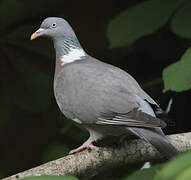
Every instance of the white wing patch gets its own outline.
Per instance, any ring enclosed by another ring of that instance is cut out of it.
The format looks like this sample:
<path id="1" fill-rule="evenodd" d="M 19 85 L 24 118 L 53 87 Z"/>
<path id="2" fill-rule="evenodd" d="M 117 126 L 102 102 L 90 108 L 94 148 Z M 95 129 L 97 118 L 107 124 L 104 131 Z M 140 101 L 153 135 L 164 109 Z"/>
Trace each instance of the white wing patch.
<path id="1" fill-rule="evenodd" d="M 62 66 L 68 63 L 74 62 L 74 61 L 82 59 L 80 58 L 86 55 L 86 54 L 84 50 L 83 49 L 71 47 L 69 50 L 69 53 L 65 55 L 64 54 L 61 58 L 61 62 L 62 62 L 61 64 Z"/>
<path id="2" fill-rule="evenodd" d="M 72 120 L 79 124 L 83 124 L 82 123 L 78 118 L 76 118 L 72 119 Z"/>
<path id="3" fill-rule="evenodd" d="M 154 112 L 150 105 L 144 100 L 138 96 L 136 96 L 137 99 L 140 106 L 139 105 L 139 110 L 141 110 L 141 111 L 150 115 L 154 117 L 156 117 Z"/>

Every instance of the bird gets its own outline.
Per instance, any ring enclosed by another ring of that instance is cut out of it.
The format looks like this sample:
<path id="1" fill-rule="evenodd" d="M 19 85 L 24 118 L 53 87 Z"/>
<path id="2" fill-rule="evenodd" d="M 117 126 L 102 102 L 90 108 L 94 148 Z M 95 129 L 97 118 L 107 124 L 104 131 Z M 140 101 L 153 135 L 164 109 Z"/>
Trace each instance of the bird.
<path id="1" fill-rule="evenodd" d="M 119 137 L 123 135 L 129 136 L 133 135 L 148 142 L 158 150 L 166 159 L 170 159 L 180 154 L 168 140 L 162 130 L 167 125 L 160 117 L 165 113 L 154 100 L 143 90 L 135 79 L 127 72 L 117 67 L 99 60 L 87 54 L 85 50 L 82 47 L 74 31 L 68 22 L 64 18 L 58 17 L 48 17 L 42 21 L 40 28 L 31 35 L 31 40 L 44 36 L 52 39 L 54 46 L 56 58 L 53 88 L 54 90 L 54 95 L 59 108 L 66 118 L 73 121 L 72 122 L 89 132 L 89 137 L 81 146 L 70 151 L 70 154 L 77 153 L 86 149 L 99 150 L 99 147 L 95 145 L 95 142 L 109 136 L 114 137 Z"/>

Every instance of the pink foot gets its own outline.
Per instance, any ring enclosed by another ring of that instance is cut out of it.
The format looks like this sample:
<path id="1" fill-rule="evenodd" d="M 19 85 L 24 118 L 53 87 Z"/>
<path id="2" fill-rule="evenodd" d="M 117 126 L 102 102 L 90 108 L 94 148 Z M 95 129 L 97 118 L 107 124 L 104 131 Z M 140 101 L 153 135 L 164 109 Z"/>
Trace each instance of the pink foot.
<path id="1" fill-rule="evenodd" d="M 93 145 L 91 140 L 89 139 L 86 141 L 79 147 L 70 151 L 69 154 L 73 154 L 79 152 L 80 152 L 87 148 L 88 149 L 94 150 L 98 151 L 99 149 L 99 148 Z"/>

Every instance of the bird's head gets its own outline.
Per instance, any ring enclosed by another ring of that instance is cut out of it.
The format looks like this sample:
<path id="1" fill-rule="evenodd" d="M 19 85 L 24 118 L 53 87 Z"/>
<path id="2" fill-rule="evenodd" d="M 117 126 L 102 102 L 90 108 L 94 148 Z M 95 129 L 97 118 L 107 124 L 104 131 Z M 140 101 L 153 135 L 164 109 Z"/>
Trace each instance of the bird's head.
<path id="1" fill-rule="evenodd" d="M 75 36 L 75 35 L 71 27 L 67 21 L 62 18 L 54 17 L 48 17 L 50 18 L 46 18 L 42 23 L 39 29 L 31 35 L 31 40 L 37 39 L 36 38 L 41 36 L 45 36 L 49 37 L 54 40 L 63 38 L 68 37 L 70 37 Z"/>

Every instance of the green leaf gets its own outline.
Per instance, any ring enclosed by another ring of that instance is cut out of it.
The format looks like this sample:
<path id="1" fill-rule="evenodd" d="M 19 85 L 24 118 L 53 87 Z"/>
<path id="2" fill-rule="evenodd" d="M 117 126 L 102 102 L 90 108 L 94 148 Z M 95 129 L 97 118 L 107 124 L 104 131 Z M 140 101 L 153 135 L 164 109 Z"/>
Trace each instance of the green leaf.
<path id="1" fill-rule="evenodd" d="M 110 21 L 110 22 L 107 29 L 107 36 L 109 40 L 111 49 L 112 48 L 121 47 L 126 45 L 130 45 L 131 44 L 141 37 L 144 36 L 154 33 L 154 32 L 165 24 L 168 20 L 174 10 L 174 9 L 178 7 L 182 1 L 183 0 L 153 0 L 151 1 L 147 1 L 140 3 L 135 6 L 129 8 L 125 11 L 118 15 L 117 17 Z"/>
<path id="2" fill-rule="evenodd" d="M 191 38 L 191 25 L 190 21 L 191 17 L 191 3 L 187 4 L 176 13 L 173 18 L 170 25 L 172 30 L 173 30 L 173 32 L 180 36 L 184 37 L 185 38 Z"/>
<path id="3" fill-rule="evenodd" d="M 49 146 L 43 156 L 43 162 L 48 162 L 62 157 L 68 154 L 69 150 L 69 149 L 66 145 L 62 144 L 53 144 Z"/>
<path id="4" fill-rule="evenodd" d="M 126 178 L 122 179 L 123 180 L 141 180 L 139 179 L 144 180 L 153 180 L 154 176 L 155 176 L 157 171 L 159 171 L 162 167 L 164 165 L 160 164 L 157 164 L 159 165 L 155 165 L 150 168 L 144 169 L 143 169 L 136 171 L 132 174 Z"/>
<path id="5" fill-rule="evenodd" d="M 187 171 L 191 168 L 191 160 L 190 162 L 191 156 L 191 152 L 186 152 L 188 153 L 183 153 L 183 154 L 177 157 L 163 166 L 163 167 L 157 174 L 154 179 L 155 180 L 170 180 L 178 178 L 178 180 L 182 177 L 181 180 L 187 180 L 183 178 L 184 177 L 188 177 L 188 175 L 190 172 L 190 178 L 191 176 L 191 171 L 189 172 Z"/>
<path id="6" fill-rule="evenodd" d="M 77 180 L 79 179 L 73 176 L 55 176 L 49 175 L 47 176 L 36 176 L 23 178 L 22 180 Z"/>
<path id="7" fill-rule="evenodd" d="M 180 173 L 176 178 L 176 180 L 190 180 L 191 176 L 191 166 L 187 168 Z"/>
<path id="8" fill-rule="evenodd" d="M 190 47 L 181 58 L 180 61 L 170 65 L 163 70 L 164 91 L 165 92 L 168 90 L 176 91 L 179 92 L 190 89 L 191 87 L 191 49 Z"/>

